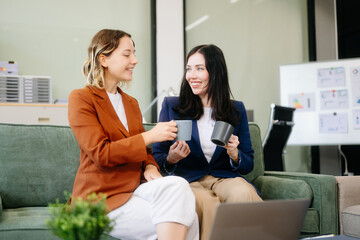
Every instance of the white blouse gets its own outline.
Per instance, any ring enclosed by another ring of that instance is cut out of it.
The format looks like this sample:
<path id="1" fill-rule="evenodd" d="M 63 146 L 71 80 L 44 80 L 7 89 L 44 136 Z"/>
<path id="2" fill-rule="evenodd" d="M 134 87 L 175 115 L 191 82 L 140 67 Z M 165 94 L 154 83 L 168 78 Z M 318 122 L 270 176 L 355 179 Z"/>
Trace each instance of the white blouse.
<path id="1" fill-rule="evenodd" d="M 208 108 L 204 108 L 204 113 L 202 117 L 198 120 L 197 119 L 197 124 L 199 133 L 199 137 L 202 150 L 208 162 L 210 162 L 211 159 L 216 148 L 215 144 L 211 142 L 211 136 L 215 123 L 215 122 L 211 117 L 212 109 L 207 107 Z"/>
<path id="2" fill-rule="evenodd" d="M 126 115 L 123 103 L 121 94 L 118 92 L 115 94 L 114 94 L 107 92 L 107 93 L 112 104 L 114 108 L 114 109 L 125 128 L 129 131 L 128 126 Z"/>

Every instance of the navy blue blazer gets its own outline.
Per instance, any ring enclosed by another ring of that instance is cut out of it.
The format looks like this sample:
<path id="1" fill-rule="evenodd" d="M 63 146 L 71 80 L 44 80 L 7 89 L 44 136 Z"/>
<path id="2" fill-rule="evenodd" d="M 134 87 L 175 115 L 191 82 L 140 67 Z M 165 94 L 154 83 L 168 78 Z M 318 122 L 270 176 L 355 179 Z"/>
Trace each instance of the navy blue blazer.
<path id="1" fill-rule="evenodd" d="M 217 146 L 210 162 L 208 162 L 201 148 L 198 129 L 196 120 L 188 118 L 184 118 L 187 119 L 192 120 L 192 135 L 191 140 L 186 142 L 190 148 L 191 152 L 187 157 L 181 160 L 170 169 L 165 168 L 166 160 L 170 146 L 175 142 L 173 141 L 168 141 L 155 143 L 153 146 L 153 153 L 156 161 L 163 172 L 166 172 L 171 175 L 175 175 L 183 177 L 189 182 L 195 181 L 206 175 L 211 175 L 215 177 L 226 178 L 231 178 L 238 177 L 242 174 L 246 174 L 252 171 L 254 165 L 253 160 L 253 156 L 254 152 L 251 145 L 250 136 L 247 117 L 246 110 L 243 103 L 239 101 L 233 101 L 234 106 L 238 113 L 240 118 L 240 123 L 235 126 L 233 134 L 238 136 L 240 143 L 238 147 L 239 158 L 240 160 L 238 166 L 232 165 L 230 158 L 227 153 L 225 148 Z M 178 105 L 178 97 L 166 97 L 163 102 L 159 118 L 160 123 L 172 120 L 177 120 L 181 117 L 172 109 Z"/>

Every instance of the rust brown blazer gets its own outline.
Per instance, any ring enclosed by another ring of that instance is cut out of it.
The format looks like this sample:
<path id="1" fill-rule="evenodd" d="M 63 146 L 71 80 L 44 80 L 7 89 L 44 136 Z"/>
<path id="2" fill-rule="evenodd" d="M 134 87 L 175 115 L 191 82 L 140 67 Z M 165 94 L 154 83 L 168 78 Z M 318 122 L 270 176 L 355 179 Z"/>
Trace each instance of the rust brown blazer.
<path id="1" fill-rule="evenodd" d="M 142 123 L 142 117 L 137 100 L 118 89 L 122 96 L 124 106 L 128 124 L 129 133 L 119 119 L 111 103 L 105 90 L 89 86 L 81 89 L 73 90 L 69 96 L 68 115 L 70 125 L 79 145 L 80 151 L 80 164 L 74 183 L 72 197 L 75 198 L 80 197 L 84 198 L 88 193 L 95 192 L 101 192 L 107 194 L 107 199 L 106 203 L 109 211 L 113 210 L 128 201 L 134 191 L 139 185 L 146 165 L 151 164 L 158 166 L 153 157 L 149 148 L 147 148 L 141 134 L 144 130 Z"/>

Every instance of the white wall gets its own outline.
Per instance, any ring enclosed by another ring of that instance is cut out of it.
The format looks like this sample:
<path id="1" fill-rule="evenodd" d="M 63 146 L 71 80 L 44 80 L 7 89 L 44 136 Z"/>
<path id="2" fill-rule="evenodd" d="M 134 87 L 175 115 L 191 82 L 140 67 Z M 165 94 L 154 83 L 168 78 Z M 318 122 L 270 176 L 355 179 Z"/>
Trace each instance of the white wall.
<path id="1" fill-rule="evenodd" d="M 139 100 L 140 107 L 145 108 L 151 100 L 151 63 L 150 0 L 133 0 L 129 1 L 109 0 L 100 1 L 92 0 L 15 0 L 11 1 L 0 0 L 0 61 L 14 60 L 18 62 L 20 75 L 46 75 L 52 77 L 53 99 L 60 98 L 67 98 L 72 89 L 84 87 L 85 81 L 81 71 L 82 65 L 87 55 L 87 48 L 93 35 L 98 31 L 104 28 L 111 28 L 125 30 L 131 34 L 136 44 L 136 52 L 139 62 L 134 72 L 134 79 L 130 88 L 124 90 Z"/>

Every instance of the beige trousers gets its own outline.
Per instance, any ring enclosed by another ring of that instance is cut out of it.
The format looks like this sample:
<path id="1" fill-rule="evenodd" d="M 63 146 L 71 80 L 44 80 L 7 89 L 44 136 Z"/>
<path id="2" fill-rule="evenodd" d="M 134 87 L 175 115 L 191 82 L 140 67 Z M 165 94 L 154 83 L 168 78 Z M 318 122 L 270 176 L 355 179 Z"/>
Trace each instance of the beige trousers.
<path id="1" fill-rule="evenodd" d="M 195 196 L 196 200 L 196 211 L 198 215 L 200 228 L 200 234 L 201 240 L 208 240 L 211 232 L 212 223 L 213 221 L 217 205 L 224 202 L 226 203 L 243 202 L 257 202 L 262 200 L 257 193 L 256 189 L 244 179 L 240 177 L 232 178 L 218 178 L 208 175 L 195 182 L 190 183 L 190 186 Z"/>

